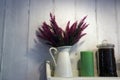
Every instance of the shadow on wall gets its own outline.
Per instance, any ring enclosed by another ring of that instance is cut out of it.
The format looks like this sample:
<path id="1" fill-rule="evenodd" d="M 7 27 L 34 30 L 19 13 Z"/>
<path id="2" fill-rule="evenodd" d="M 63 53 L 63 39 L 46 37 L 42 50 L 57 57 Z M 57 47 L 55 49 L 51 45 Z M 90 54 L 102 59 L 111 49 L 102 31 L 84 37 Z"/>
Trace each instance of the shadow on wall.
<path id="1" fill-rule="evenodd" d="M 46 64 L 46 60 L 51 60 L 51 58 L 49 52 L 49 47 L 48 46 L 43 44 L 39 42 L 34 41 L 36 42 L 35 43 L 34 47 L 30 49 L 27 55 L 28 58 L 34 62 L 34 63 L 39 64 L 39 70 L 38 68 L 40 75 L 39 80 L 47 80 L 46 77 L 46 69 L 45 68 Z"/>
<path id="2" fill-rule="evenodd" d="M 40 73 L 39 80 L 47 80 L 46 73 L 46 60 L 52 61 L 51 57 L 49 53 L 49 49 L 50 47 L 46 45 L 42 44 L 44 43 L 36 42 L 35 40 L 35 46 L 29 50 L 29 52 L 27 56 L 27 57 L 35 63 L 39 64 L 39 68 L 36 70 L 39 70 L 39 75 Z M 71 59 L 74 58 L 74 53 L 75 53 L 80 50 L 81 45 L 85 42 L 83 41 L 81 41 L 72 46 L 71 50 L 70 51 Z"/>

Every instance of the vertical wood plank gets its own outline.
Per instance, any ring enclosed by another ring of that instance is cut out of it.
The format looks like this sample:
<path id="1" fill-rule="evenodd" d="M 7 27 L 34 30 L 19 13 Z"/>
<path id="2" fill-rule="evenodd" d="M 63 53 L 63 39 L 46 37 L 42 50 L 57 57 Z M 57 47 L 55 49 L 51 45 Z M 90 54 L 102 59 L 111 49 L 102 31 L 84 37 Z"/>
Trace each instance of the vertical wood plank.
<path id="1" fill-rule="evenodd" d="M 2 52 L 2 48 L 3 36 L 3 31 L 4 19 L 4 9 L 5 5 L 4 7 L 4 1 L 2 0 L 0 0 L 0 63 L 1 61 L 2 54 L 1 56 Z M 0 64 L 1 66 L 1 63 Z"/>
<path id="2" fill-rule="evenodd" d="M 96 23 L 95 8 L 95 0 L 76 0 L 76 19 L 80 21 L 80 19 L 81 19 L 85 16 L 87 16 L 86 20 L 85 20 L 89 25 L 84 32 L 88 34 L 82 38 L 82 39 L 80 40 L 85 42 L 81 45 L 79 46 L 81 46 L 80 50 L 94 50 L 96 48 L 97 40 L 97 30 Z"/>
<path id="3" fill-rule="evenodd" d="M 96 7 L 95 0 L 76 0 L 76 11 L 75 9 L 76 13 L 76 19 L 80 21 L 84 16 L 87 16 L 86 20 L 84 21 L 87 22 L 89 25 L 84 32 L 85 33 L 86 33 L 88 34 L 81 38 L 82 39 L 78 42 L 83 42 L 83 44 L 78 46 L 80 46 L 80 51 L 89 50 L 94 51 L 96 49 L 97 39 L 97 34 L 96 19 L 96 15 L 95 11 Z M 95 66 L 95 74 L 96 72 L 96 64 Z"/>
<path id="4" fill-rule="evenodd" d="M 45 46 L 41 43 L 35 43 L 34 40 L 36 40 L 36 36 L 35 31 L 36 33 L 37 28 L 41 26 L 43 21 L 45 21 L 49 23 L 49 18 L 50 20 L 49 16 L 50 12 L 53 12 L 53 0 L 31 0 L 30 5 L 30 21 L 29 36 L 29 51 L 28 56 L 29 54 L 28 74 L 28 80 L 46 80 L 44 79 L 45 77 L 45 72 L 43 72 L 45 69 L 46 68 L 42 66 L 41 65 L 45 60 L 49 58 L 49 54 L 48 50 L 49 48 Z M 44 68 L 42 69 L 41 69 L 42 67 Z"/>
<path id="5" fill-rule="evenodd" d="M 27 48 L 27 42 L 28 38 L 27 40 L 28 24 L 28 0 L 6 0 L 6 9 L 5 24 L 4 28 L 5 26 L 4 37 L 3 55 L 2 68 L 2 80 L 27 80 L 27 60 L 26 56 Z"/>
<path id="6" fill-rule="evenodd" d="M 68 22 L 69 20 L 70 22 L 70 26 L 76 21 L 75 18 L 75 0 L 55 0 L 54 11 L 56 18 L 56 22 L 58 23 L 59 27 L 61 27 L 64 31 Z M 70 54 L 72 67 L 73 75 L 76 76 L 76 73 L 75 72 L 77 68 L 76 64 L 78 64 L 74 61 L 77 61 L 77 55 L 75 53 L 77 53 L 75 49 L 74 51 L 70 52 L 75 54 L 71 54 L 71 56 Z M 77 47 L 74 48 L 77 49 Z M 74 47 L 73 44 L 72 46 Z"/>
<path id="7" fill-rule="evenodd" d="M 2 54 L 3 50 L 2 52 L 3 46 L 3 38 L 4 24 L 4 12 L 5 4 L 5 0 L 0 0 L 0 80 L 2 79 L 1 72 L 1 66 L 2 58 Z"/>
<path id="8" fill-rule="evenodd" d="M 103 39 L 104 41 L 104 39 L 108 40 L 109 43 L 111 43 L 115 44 L 115 50 L 116 60 L 119 58 L 118 53 L 118 43 L 117 45 L 118 41 L 117 43 L 118 39 L 117 36 L 118 32 L 117 28 L 118 29 L 116 24 L 116 20 L 115 5 L 115 0 L 108 0 L 110 1 L 106 0 L 97 0 L 97 17 L 98 31 L 98 42 L 101 43 Z"/>
<path id="9" fill-rule="evenodd" d="M 117 23 L 118 35 L 117 37 L 119 38 L 118 41 L 118 55 L 116 56 L 119 56 L 118 59 L 120 62 L 120 48 L 119 50 L 120 46 L 120 0 L 115 0 L 116 2 L 116 16 L 117 22 L 116 20 Z"/>
<path id="10" fill-rule="evenodd" d="M 55 8 L 55 12 L 56 20 L 59 26 L 63 28 L 64 29 L 65 28 L 68 21 L 70 21 L 71 25 L 74 21 L 75 23 L 75 0 L 55 0 L 55 6 L 54 6 Z"/>

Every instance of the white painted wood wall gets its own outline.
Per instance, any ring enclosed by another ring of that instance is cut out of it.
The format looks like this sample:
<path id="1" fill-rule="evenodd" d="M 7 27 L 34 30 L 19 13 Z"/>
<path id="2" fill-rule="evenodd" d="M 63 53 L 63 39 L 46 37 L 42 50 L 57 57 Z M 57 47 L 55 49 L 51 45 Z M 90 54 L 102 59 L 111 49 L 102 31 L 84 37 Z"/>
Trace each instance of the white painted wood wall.
<path id="1" fill-rule="evenodd" d="M 81 46 L 81 50 L 94 50 L 96 49 L 96 45 L 102 42 L 102 40 L 106 39 L 111 43 L 115 44 L 115 54 L 117 62 L 120 58 L 120 7 L 120 0 L 0 0 L 0 80 L 39 80 L 44 76 L 40 77 L 40 73 L 43 74 L 44 70 L 44 68 L 41 72 L 40 67 L 43 61 L 50 58 L 48 51 L 49 48 L 40 43 L 36 45 L 34 41 L 35 37 L 35 30 L 37 30 L 38 26 L 42 24 L 43 20 L 49 22 L 49 13 L 51 12 L 55 14 L 56 16 L 57 21 L 61 27 L 65 27 L 66 24 L 68 20 L 71 20 L 71 23 L 77 20 L 79 20 L 85 16 L 88 15 L 87 19 L 86 21 L 90 24 L 88 28 L 86 29 L 87 35 L 82 39 L 86 41 L 83 45 L 79 45 Z"/>

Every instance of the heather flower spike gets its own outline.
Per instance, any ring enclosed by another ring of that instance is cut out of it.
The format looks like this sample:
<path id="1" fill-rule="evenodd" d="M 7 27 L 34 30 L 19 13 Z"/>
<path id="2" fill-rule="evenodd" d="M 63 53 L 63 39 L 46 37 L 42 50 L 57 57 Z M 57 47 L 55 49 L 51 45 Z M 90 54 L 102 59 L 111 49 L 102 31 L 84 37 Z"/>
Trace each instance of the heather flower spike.
<path id="1" fill-rule="evenodd" d="M 82 32 L 88 27 L 88 25 L 85 21 L 85 19 L 88 17 L 86 16 L 82 19 L 81 19 L 79 23 L 76 21 L 70 26 L 70 22 L 69 20 L 66 26 L 66 29 L 64 30 L 60 27 L 58 25 L 55 19 L 55 15 L 52 15 L 52 13 L 50 13 L 50 25 L 45 22 L 43 22 L 43 23 L 38 29 L 36 32 L 36 35 L 39 40 L 41 40 L 41 39 L 45 41 L 45 43 L 54 47 L 65 46 L 71 46 L 78 42 L 82 37 L 86 35 L 87 34 Z"/>

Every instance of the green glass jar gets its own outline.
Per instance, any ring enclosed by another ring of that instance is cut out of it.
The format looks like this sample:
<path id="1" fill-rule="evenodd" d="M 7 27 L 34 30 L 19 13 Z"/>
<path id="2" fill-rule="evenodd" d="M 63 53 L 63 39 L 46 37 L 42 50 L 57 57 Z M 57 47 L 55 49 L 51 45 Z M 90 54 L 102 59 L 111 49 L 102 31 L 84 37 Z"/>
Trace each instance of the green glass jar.
<path id="1" fill-rule="evenodd" d="M 94 61 L 93 52 L 91 51 L 81 51 L 80 54 L 81 58 L 79 63 L 80 71 L 79 69 L 80 76 L 86 76 L 91 77 L 89 76 L 94 76 Z"/>

